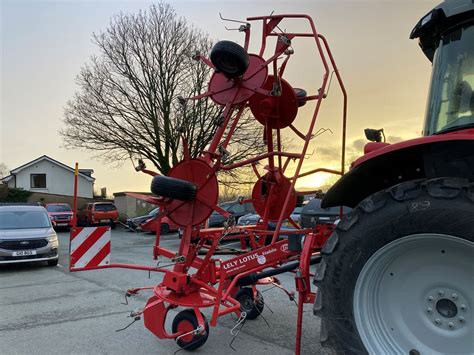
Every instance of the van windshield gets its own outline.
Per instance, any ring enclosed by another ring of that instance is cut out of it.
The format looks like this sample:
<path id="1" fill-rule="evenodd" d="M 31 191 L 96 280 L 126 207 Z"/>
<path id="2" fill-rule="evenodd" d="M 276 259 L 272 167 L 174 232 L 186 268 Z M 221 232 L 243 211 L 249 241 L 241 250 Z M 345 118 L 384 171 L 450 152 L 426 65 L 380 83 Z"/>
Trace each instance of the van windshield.
<path id="1" fill-rule="evenodd" d="M 50 219 L 47 213 L 42 211 L 2 211 L 0 214 L 0 230 L 15 229 L 26 229 L 47 228 L 51 227 Z"/>

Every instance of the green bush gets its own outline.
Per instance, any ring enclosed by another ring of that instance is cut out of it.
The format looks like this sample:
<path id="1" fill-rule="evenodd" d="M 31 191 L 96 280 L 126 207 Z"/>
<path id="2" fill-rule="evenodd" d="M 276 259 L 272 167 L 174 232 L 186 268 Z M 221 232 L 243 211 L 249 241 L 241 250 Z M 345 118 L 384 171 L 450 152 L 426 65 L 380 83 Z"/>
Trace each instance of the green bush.
<path id="1" fill-rule="evenodd" d="M 24 203 L 28 202 L 28 198 L 30 197 L 31 193 L 30 191 L 27 191 L 20 188 L 7 188 L 8 191 L 5 197 L 5 195 L 0 196 L 0 202 L 19 202 Z"/>

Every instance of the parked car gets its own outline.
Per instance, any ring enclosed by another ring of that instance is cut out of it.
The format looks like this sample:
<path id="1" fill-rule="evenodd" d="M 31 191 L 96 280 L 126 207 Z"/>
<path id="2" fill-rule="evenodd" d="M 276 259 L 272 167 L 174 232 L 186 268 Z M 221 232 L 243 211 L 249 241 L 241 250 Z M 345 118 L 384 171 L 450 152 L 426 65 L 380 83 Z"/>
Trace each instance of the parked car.
<path id="1" fill-rule="evenodd" d="M 38 262 L 46 261 L 50 267 L 58 265 L 58 237 L 54 230 L 48 213 L 44 207 L 36 206 L 5 205 L 0 207 L 0 264 L 28 262 L 33 261 Z"/>
<path id="2" fill-rule="evenodd" d="M 170 232 L 171 231 L 178 231 L 179 227 L 179 226 L 175 224 L 172 220 L 165 216 L 161 218 L 160 234 L 166 234 Z M 158 221 L 154 217 L 147 220 L 140 225 L 139 229 L 140 229 L 145 232 L 156 232 L 157 225 Z"/>
<path id="3" fill-rule="evenodd" d="M 256 225 L 262 222 L 261 216 L 256 213 L 251 213 L 243 216 L 238 220 L 237 225 L 241 226 L 250 225 Z M 281 232 L 290 231 L 297 228 L 287 220 L 285 220 L 282 225 L 280 229 Z M 294 210 L 290 216 L 298 224 L 300 213 L 302 206 L 297 206 Z M 268 231 L 273 231 L 276 229 L 277 223 L 276 221 L 269 221 L 268 226 Z M 271 241 L 273 235 L 268 235 L 266 238 L 266 244 L 268 245 Z M 286 234 L 280 234 L 279 237 L 281 239 L 287 238 L 289 236 Z M 226 239 L 231 240 L 231 237 Z"/>
<path id="4" fill-rule="evenodd" d="M 127 219 L 127 225 L 134 230 L 138 230 L 146 232 L 155 232 L 157 223 L 156 217 L 159 212 L 159 206 L 145 215 Z M 176 231 L 180 228 L 173 221 L 166 216 L 161 218 L 161 223 L 160 234 L 166 234 L 171 231 Z"/>
<path id="5" fill-rule="evenodd" d="M 340 217 L 340 207 L 321 208 L 321 199 L 315 198 L 307 203 L 304 207 L 301 212 L 301 217 L 300 219 L 302 228 L 311 228 L 318 224 L 334 224 Z M 343 207 L 343 214 L 348 213 L 351 209 L 347 207 Z"/>
<path id="6" fill-rule="evenodd" d="M 44 205 L 50 217 L 52 224 L 55 229 L 59 227 L 70 228 L 72 227 L 72 221 L 73 213 L 70 206 L 65 203 L 52 203 Z"/>
<path id="7" fill-rule="evenodd" d="M 117 208 L 113 203 L 109 202 L 96 202 L 92 203 L 89 203 L 82 207 L 78 212 L 77 216 L 79 225 L 89 226 L 103 224 L 109 224 L 113 230 L 115 227 L 118 221 L 119 214 Z"/>
<path id="8" fill-rule="evenodd" d="M 255 213 L 251 213 L 241 217 L 238 221 L 237 225 L 254 225 L 261 221 L 261 216 Z M 297 206 L 294 210 L 290 216 L 292 220 L 298 224 L 300 220 L 300 215 L 302 210 L 304 206 Z M 289 221 L 284 221 L 283 226 L 286 229 L 296 229 Z M 276 221 L 269 221 L 269 229 L 273 231 L 276 227 Z"/>
<path id="9" fill-rule="evenodd" d="M 245 215 L 244 215 L 238 219 L 237 224 L 238 225 L 255 225 L 260 222 L 261 218 L 257 213 L 250 213 Z"/>
<path id="10" fill-rule="evenodd" d="M 151 218 L 156 217 L 159 211 L 159 207 L 158 207 L 147 213 L 147 214 L 126 219 L 126 225 L 130 228 L 134 230 L 138 229 L 143 223 Z"/>
<path id="11" fill-rule="evenodd" d="M 241 216 L 251 213 L 255 213 L 255 211 L 252 203 L 250 202 L 245 203 L 241 204 L 237 199 L 236 201 L 224 202 L 218 206 L 231 213 L 234 217 L 237 222 Z M 217 212 L 215 210 L 210 216 L 208 220 L 208 224 L 209 228 L 219 227 L 223 227 L 225 222 L 226 218 Z"/>
<path id="12" fill-rule="evenodd" d="M 301 216 L 301 212 L 304 207 L 304 205 L 300 205 L 302 206 L 297 206 L 293 211 L 290 216 L 292 220 L 298 224 L 299 226 Z M 289 226 L 294 226 L 288 222 L 286 222 L 286 225 Z"/>

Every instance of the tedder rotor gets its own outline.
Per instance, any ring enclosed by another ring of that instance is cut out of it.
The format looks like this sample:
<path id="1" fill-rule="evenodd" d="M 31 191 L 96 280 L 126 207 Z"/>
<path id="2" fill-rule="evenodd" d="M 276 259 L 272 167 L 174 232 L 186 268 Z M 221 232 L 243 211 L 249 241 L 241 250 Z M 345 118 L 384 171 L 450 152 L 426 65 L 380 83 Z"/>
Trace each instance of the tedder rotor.
<path id="1" fill-rule="evenodd" d="M 343 175 L 346 119 L 346 92 L 325 36 L 318 33 L 311 16 L 296 14 L 285 14 L 249 18 L 238 29 L 245 35 L 243 47 L 231 41 L 221 41 L 215 44 L 209 57 L 197 53 L 194 57 L 213 69 L 207 91 L 190 99 L 194 100 L 209 99 L 223 108 L 218 127 L 208 147 L 196 159 L 190 156 L 186 140 L 182 138 L 183 160 L 174 166 L 166 176 L 151 172 L 141 160 L 136 169 L 152 175 L 151 190 L 154 196 L 130 194 L 160 207 L 153 256 L 170 258 L 173 264 L 171 268 L 105 263 L 99 265 L 89 264 L 85 267 L 71 267 L 74 271 L 96 268 L 126 267 L 164 273 L 162 282 L 157 285 L 128 289 L 128 296 L 143 290 L 151 291 L 152 295 L 143 309 L 134 314 L 135 318 L 143 315 L 145 326 L 160 339 L 175 339 L 179 346 L 187 350 L 197 349 L 205 343 L 209 334 L 209 325 L 216 327 L 219 317 L 233 313 L 239 318 L 237 324 L 259 317 L 264 305 L 262 294 L 257 289 L 257 285 L 270 283 L 283 289 L 275 275 L 293 271 L 298 295 L 298 307 L 296 353 L 300 351 L 303 304 L 314 303 L 316 293 L 311 287 L 309 266 L 320 261 L 320 249 L 334 229 L 334 225 L 323 225 L 303 230 L 290 216 L 297 203 L 296 181 L 301 177 L 320 172 Z M 343 96 L 341 152 L 341 170 L 321 168 L 304 171 L 303 165 L 311 139 L 318 135 L 315 126 L 321 106 L 327 95 L 330 77 L 333 72 Z M 232 215 L 218 206 L 219 188 L 217 174 L 245 166 L 252 167 L 257 177 L 250 200 L 263 221 L 255 225 L 237 226 L 232 222 Z M 250 110 L 257 123 L 263 125 L 263 139 L 267 152 L 241 161 L 228 163 L 228 148 L 241 116 Z M 306 40 L 306 46 L 313 54 L 313 66 L 320 66 L 321 77 L 314 74 L 315 92 L 294 88 L 285 78 L 285 72 L 297 50 L 292 47 L 295 40 Z M 160 220 L 164 215 L 183 229 L 178 251 L 167 250 L 160 245 Z M 219 242 L 229 234 L 241 241 L 242 249 L 226 259 L 215 257 L 222 254 Z M 291 132 L 301 141 L 299 152 L 286 152 L 282 147 L 282 129 Z M 249 53 L 251 23 L 259 21 L 261 25 L 262 35 L 258 53 Z M 214 210 L 229 220 L 225 228 L 203 228 L 205 222 Z M 283 33 L 279 28 L 285 21 L 298 22 L 307 31 Z M 168 310 L 184 307 L 173 319 L 171 332 L 164 328 Z M 306 120 L 296 124 L 300 107 L 311 104 L 313 108 Z M 201 312 L 201 308 L 209 308 L 213 311 L 209 322 Z M 296 228 L 282 230 L 283 221 L 288 221 Z M 284 290 L 292 300 L 295 293 Z M 269 221 L 277 224 L 270 229 Z M 256 166 L 264 166 L 263 173 Z M 293 161 L 293 170 L 288 168 Z"/>

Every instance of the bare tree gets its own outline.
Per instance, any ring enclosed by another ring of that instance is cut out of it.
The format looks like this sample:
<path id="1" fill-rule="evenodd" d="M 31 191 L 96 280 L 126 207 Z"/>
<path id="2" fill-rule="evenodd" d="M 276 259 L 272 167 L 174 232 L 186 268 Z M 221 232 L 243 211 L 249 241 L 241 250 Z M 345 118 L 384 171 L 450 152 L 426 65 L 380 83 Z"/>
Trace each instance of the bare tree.
<path id="1" fill-rule="evenodd" d="M 0 162 L 0 179 L 4 179 L 3 178 L 9 175 L 9 171 L 7 165 L 2 162 Z"/>
<path id="2" fill-rule="evenodd" d="M 67 147 L 93 150 L 99 158 L 108 161 L 118 161 L 138 156 L 151 161 L 161 173 L 165 173 L 182 158 L 179 137 L 182 133 L 189 142 L 191 156 L 195 157 L 208 145 L 221 120 L 222 108 L 208 99 L 189 101 L 184 105 L 180 104 L 178 97 L 190 97 L 206 90 L 210 69 L 202 63 L 191 59 L 194 52 L 207 53 L 213 45 L 209 37 L 187 23 L 185 19 L 178 16 L 170 5 L 161 3 L 136 14 L 120 14 L 112 18 L 109 28 L 104 32 L 93 35 L 93 40 L 99 49 L 99 54 L 93 57 L 81 70 L 76 80 L 80 89 L 67 104 L 64 119 L 65 127 L 61 132 Z M 262 127 L 253 119 L 247 116 L 241 120 L 231 143 L 233 161 L 262 151 Z"/>

